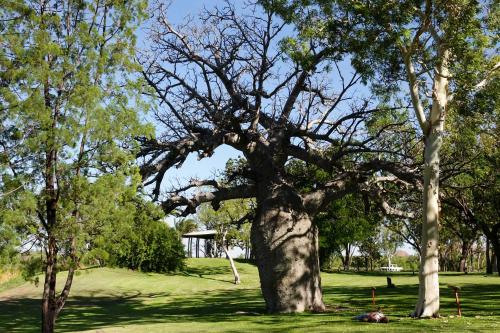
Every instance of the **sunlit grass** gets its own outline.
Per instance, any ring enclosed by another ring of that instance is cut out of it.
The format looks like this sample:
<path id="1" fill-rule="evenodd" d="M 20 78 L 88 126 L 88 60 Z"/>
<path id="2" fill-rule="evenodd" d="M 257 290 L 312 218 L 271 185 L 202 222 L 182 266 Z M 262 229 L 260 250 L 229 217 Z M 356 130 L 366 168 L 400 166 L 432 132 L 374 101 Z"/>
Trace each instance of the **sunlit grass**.
<path id="1" fill-rule="evenodd" d="M 84 270 L 76 277 L 70 298 L 58 321 L 57 332 L 78 332 L 82 331 L 103 332 L 253 332 L 354 332 L 361 331 L 382 332 L 454 332 L 461 331 L 492 332 L 500 330 L 500 278 L 496 276 L 449 274 L 441 274 L 441 313 L 444 318 L 429 320 L 415 320 L 408 317 L 416 301 L 418 277 L 410 274 L 392 274 L 393 281 L 398 287 L 394 289 L 386 288 L 386 278 L 384 274 L 322 273 L 324 296 L 329 311 L 321 314 L 269 315 L 264 313 L 264 304 L 260 292 L 256 267 L 243 263 L 236 263 L 242 278 L 242 285 L 233 285 L 229 263 L 223 259 L 189 259 L 187 272 L 171 275 L 141 273 L 122 269 L 99 268 Z M 42 287 L 29 284 L 23 284 L 0 292 L 0 332 L 39 332 L 39 306 Z M 377 303 L 390 318 L 390 324 L 368 324 L 352 321 L 352 316 L 372 309 L 371 286 L 377 287 Z M 453 292 L 447 285 L 461 285 L 463 317 L 457 318 Z"/>

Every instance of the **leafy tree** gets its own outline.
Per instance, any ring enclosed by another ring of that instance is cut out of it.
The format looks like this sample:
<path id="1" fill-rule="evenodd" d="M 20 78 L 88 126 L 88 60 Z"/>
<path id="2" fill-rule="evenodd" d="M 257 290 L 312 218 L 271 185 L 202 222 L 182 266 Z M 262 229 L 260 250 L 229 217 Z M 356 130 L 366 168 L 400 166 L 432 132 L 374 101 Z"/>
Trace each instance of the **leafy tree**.
<path id="1" fill-rule="evenodd" d="M 373 272 L 373 263 L 381 258 L 380 247 L 377 237 L 374 235 L 368 238 L 364 239 L 361 243 L 359 247 L 359 251 L 361 256 L 365 258 L 365 267 L 368 272 L 368 268 Z"/>
<path id="2" fill-rule="evenodd" d="M 161 273 L 175 271 L 184 268 L 184 248 L 176 231 L 164 222 L 164 214 L 158 206 L 151 202 L 145 201 L 140 198 L 135 198 L 135 210 L 132 212 L 134 221 L 130 224 L 122 225 L 120 229 L 112 225 L 103 233 L 103 237 L 97 245 L 95 249 L 101 249 L 109 254 L 109 264 L 136 270 L 147 272 L 156 272 Z"/>
<path id="3" fill-rule="evenodd" d="M 491 47 L 492 54 L 497 45 L 498 20 L 493 18 L 497 14 L 498 6 L 491 2 L 489 17 L 484 18 L 482 3 L 475 1 L 406 1 L 399 2 L 371 1 L 316 0 L 304 2 L 299 0 L 281 1 L 261 1 L 270 7 L 276 7 L 287 20 L 298 22 L 303 31 L 324 36 L 330 44 L 337 45 L 342 39 L 347 52 L 351 52 L 353 65 L 362 73 L 365 79 L 375 78 L 374 90 L 406 93 L 412 104 L 415 118 L 424 141 L 423 182 L 423 212 L 419 297 L 414 313 L 415 317 L 438 317 L 439 308 L 438 255 L 440 154 L 442 145 L 449 102 L 456 94 L 468 95 L 482 89 L 491 79 L 493 74 L 500 66 L 497 59 L 490 57 L 484 62 L 485 47 Z M 408 90 L 401 89 L 400 81 L 408 83 Z"/>
<path id="4" fill-rule="evenodd" d="M 174 227 L 180 237 L 184 234 L 195 231 L 197 230 L 199 226 L 197 221 L 193 219 L 187 218 L 181 218 L 183 217 L 176 219 L 174 222 Z"/>
<path id="5" fill-rule="evenodd" d="M 235 199 L 222 202 L 218 210 L 214 210 L 212 206 L 205 204 L 201 205 L 197 213 L 197 220 L 207 229 L 212 229 L 217 231 L 216 243 L 218 248 L 222 249 L 222 235 L 226 234 L 225 238 L 226 246 L 236 246 L 247 242 L 249 238 L 249 229 L 244 227 L 249 221 L 249 217 L 253 216 L 254 209 L 252 201 L 247 199 Z M 220 254 L 220 250 L 216 252 Z"/>
<path id="6" fill-rule="evenodd" d="M 253 216 L 253 202 L 248 199 L 235 199 L 222 202 L 218 210 L 214 210 L 209 204 L 202 204 L 199 209 L 197 215 L 200 222 L 208 229 L 212 229 L 217 231 L 215 242 L 216 242 L 216 249 L 222 249 L 217 253 L 223 252 L 230 262 L 235 279 L 235 284 L 241 283 L 240 277 L 232 258 L 228 251 L 230 245 L 234 245 L 243 243 L 248 244 L 249 232 L 249 228 L 242 228 L 242 225 L 247 224 L 250 216 Z"/>
<path id="7" fill-rule="evenodd" d="M 331 203 L 324 212 L 318 214 L 315 221 L 318 225 L 319 231 L 319 238 L 320 260 L 323 261 L 333 254 L 340 256 L 345 270 L 349 270 L 355 249 L 360 245 L 362 241 L 368 238 L 374 233 L 375 225 L 374 220 L 367 214 L 362 200 L 358 197 L 354 195 L 350 195 Z"/>
<path id="8" fill-rule="evenodd" d="M 10 188 L 9 184 L 4 184 L 0 181 L 0 226 L 0 271 L 12 268 L 18 263 L 20 255 L 19 250 L 22 238 L 18 230 L 16 230 L 15 225 L 9 222 L 6 216 L 14 203 L 18 200 L 17 194 L 21 194 L 15 189 L 8 189 Z"/>
<path id="9" fill-rule="evenodd" d="M 498 131 L 499 113 L 498 107 L 491 107 L 498 104 L 499 94 L 498 80 L 492 80 L 480 93 L 475 95 L 455 106 L 457 111 L 450 118 L 450 128 L 447 140 L 449 142 L 445 157 L 456 162 L 452 166 L 450 174 L 443 182 L 443 210 L 448 213 L 449 227 L 459 233 L 458 237 L 465 241 L 467 247 L 471 246 L 478 229 L 482 231 L 497 255 L 500 251 L 500 224 L 497 217 L 499 204 L 498 200 L 500 191 L 499 176 L 500 162 L 499 147 L 500 135 Z M 469 111 L 474 108 L 475 114 Z"/>
<path id="10" fill-rule="evenodd" d="M 9 135 L 2 135 L 2 180 L 4 184 L 10 179 L 21 186 L 22 195 L 4 218 L 26 232 L 27 239 L 34 242 L 45 252 L 43 265 L 45 277 L 42 300 L 42 332 L 53 332 L 56 320 L 68 297 L 76 268 L 89 240 L 105 225 L 128 218 L 125 202 L 133 196 L 138 178 L 131 164 L 133 160 L 133 137 L 147 133 L 139 121 L 137 110 L 141 108 L 137 94 L 139 90 L 130 75 L 136 68 L 134 61 L 134 32 L 145 5 L 143 1 L 26 0 L 20 1 L 0 0 L 0 108 L 2 112 L 2 129 Z M 56 289 L 56 275 L 60 267 L 59 260 L 67 261 L 69 270 L 66 281 L 58 295 Z"/>
<path id="11" fill-rule="evenodd" d="M 402 245 L 402 238 L 396 233 L 392 231 L 389 228 L 382 226 L 379 230 L 378 234 L 379 240 L 378 244 L 380 245 L 380 249 L 382 254 L 386 257 L 389 265 L 393 264 L 392 263 L 392 259 L 397 250 L 398 247 Z"/>

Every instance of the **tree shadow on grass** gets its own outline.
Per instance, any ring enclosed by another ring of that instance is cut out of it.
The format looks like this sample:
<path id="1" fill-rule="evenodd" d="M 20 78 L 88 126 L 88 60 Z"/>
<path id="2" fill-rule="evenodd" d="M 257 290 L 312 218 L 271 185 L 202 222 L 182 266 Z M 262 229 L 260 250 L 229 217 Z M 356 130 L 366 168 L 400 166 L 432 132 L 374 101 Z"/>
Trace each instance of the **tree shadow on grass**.
<path id="1" fill-rule="evenodd" d="M 234 284 L 234 280 L 229 280 L 222 278 L 227 276 L 228 274 L 232 274 L 230 270 L 229 263 L 228 261 L 228 267 L 218 266 L 214 266 L 206 265 L 199 267 L 189 267 L 175 274 L 177 275 L 181 275 L 193 277 L 206 279 L 216 281 L 229 283 Z M 221 277 L 212 277 L 217 275 L 221 275 Z"/>
<path id="2" fill-rule="evenodd" d="M 418 285 L 402 285 L 395 288 L 378 287 L 375 292 L 376 294 L 376 302 L 375 306 L 372 304 L 371 287 L 344 287 L 340 286 L 323 288 L 325 302 L 345 307 L 349 310 L 358 311 L 368 311 L 376 309 L 380 306 L 386 314 L 401 317 L 407 317 L 413 310 L 418 298 Z M 500 316 L 500 291 L 497 285 L 473 284 L 463 284 L 460 294 L 460 299 L 463 316 Z M 457 311 L 453 290 L 446 285 L 440 285 L 441 315 L 455 315 Z"/>
<path id="3" fill-rule="evenodd" d="M 86 296 L 71 296 L 57 323 L 57 332 L 67 332 L 89 330 L 115 326 L 180 323 L 214 323 L 240 321 L 250 322 L 266 331 L 275 331 L 291 329 L 298 325 L 309 325 L 310 330 L 321 329 L 339 322 L 350 322 L 355 315 L 372 309 L 371 298 L 371 289 L 366 287 L 344 287 L 339 286 L 324 288 L 325 301 L 329 306 L 329 312 L 316 314 L 282 315 L 269 315 L 264 313 L 264 303 L 259 291 L 254 289 L 245 289 L 208 291 L 190 295 L 171 295 L 169 292 L 146 294 L 139 291 L 122 294 L 101 296 L 105 292 L 97 290 L 93 294 Z M 0 332 L 38 332 L 40 325 L 40 300 L 29 298 L 0 300 Z M 394 289 L 377 288 L 377 303 L 391 319 L 390 325 L 394 328 L 405 328 L 408 322 L 396 320 L 409 315 L 417 299 L 417 286 L 400 286 Z M 462 287 L 462 307 L 465 316 L 500 316 L 500 294 L 495 285 L 479 285 L 469 284 Z M 442 301 L 442 314 L 453 314 L 456 310 L 452 293 L 445 286 L 441 289 Z M 230 324 L 223 329 L 232 330 Z"/>
<path id="4" fill-rule="evenodd" d="M 193 322 L 211 322 L 230 321 L 246 314 L 263 314 L 263 302 L 257 290 L 230 290 L 228 291 L 207 292 L 188 296 L 190 297 L 171 297 L 166 293 L 118 295 L 106 296 L 76 296 L 70 297 L 57 322 L 57 332 L 92 330 L 104 327 L 138 324 Z M 31 298 L 7 299 L 0 302 L 0 332 L 38 332 L 40 325 L 40 300 Z M 94 294 L 99 295 L 99 290 Z M 238 310 L 242 314 L 236 314 Z"/>

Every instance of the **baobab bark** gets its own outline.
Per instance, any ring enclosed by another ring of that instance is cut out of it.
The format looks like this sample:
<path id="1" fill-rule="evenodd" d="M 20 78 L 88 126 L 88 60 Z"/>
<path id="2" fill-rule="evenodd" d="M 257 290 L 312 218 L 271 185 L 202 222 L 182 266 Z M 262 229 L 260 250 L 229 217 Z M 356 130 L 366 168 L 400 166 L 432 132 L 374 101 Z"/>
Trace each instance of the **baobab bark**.
<path id="1" fill-rule="evenodd" d="M 251 229 L 252 247 L 256 255 L 262 291 L 268 312 L 275 313 L 282 313 L 312 311 L 323 311 L 325 307 L 322 299 L 322 295 L 318 249 L 318 232 L 309 215 L 305 212 L 300 196 L 287 185 L 269 185 L 258 193 L 270 193 L 264 197 L 257 197 L 258 205 L 257 215 Z"/>

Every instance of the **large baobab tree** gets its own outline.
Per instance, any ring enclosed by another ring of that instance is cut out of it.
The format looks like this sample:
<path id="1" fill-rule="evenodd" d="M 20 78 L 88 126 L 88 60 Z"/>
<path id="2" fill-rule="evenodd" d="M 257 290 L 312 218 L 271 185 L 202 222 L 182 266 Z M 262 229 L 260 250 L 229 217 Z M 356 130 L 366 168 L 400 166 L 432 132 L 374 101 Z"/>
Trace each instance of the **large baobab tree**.
<path id="1" fill-rule="evenodd" d="M 169 23 L 161 6 L 154 11 L 154 21 L 149 27 L 150 49 L 142 57 L 145 78 L 158 101 L 155 118 L 165 131 L 155 139 L 142 139 L 143 176 L 145 184 L 153 187 L 153 195 L 167 212 L 183 207 L 183 215 L 193 214 L 201 203 L 210 202 L 216 210 L 221 201 L 238 198 L 256 198 L 256 209 L 251 231 L 252 248 L 255 252 L 263 295 L 269 312 L 324 311 L 319 267 L 317 229 L 311 220 L 328 202 L 355 190 L 371 177 L 369 172 L 377 166 L 392 167 L 377 160 L 360 159 L 360 154 L 371 150 L 372 141 L 382 130 L 369 137 L 364 128 L 364 120 L 376 111 L 371 101 L 355 98 L 353 90 L 360 77 L 356 74 L 346 78 L 336 63 L 342 56 L 340 45 L 328 46 L 320 40 L 310 39 L 303 43 L 296 43 L 294 39 L 282 39 L 287 34 L 291 34 L 291 28 L 274 16 L 254 5 L 247 8 L 248 13 L 241 18 L 228 3 L 224 8 L 203 12 L 198 20 L 176 27 Z M 164 175 L 169 168 L 181 165 L 190 153 L 198 153 L 200 158 L 210 156 L 220 145 L 229 145 L 243 154 L 246 162 L 227 177 L 235 181 L 195 180 L 166 196 L 161 192 Z M 301 160 L 329 174 L 328 180 L 318 182 L 308 189 L 297 186 L 286 165 L 290 159 Z M 194 196 L 189 190 L 202 187 Z"/>

